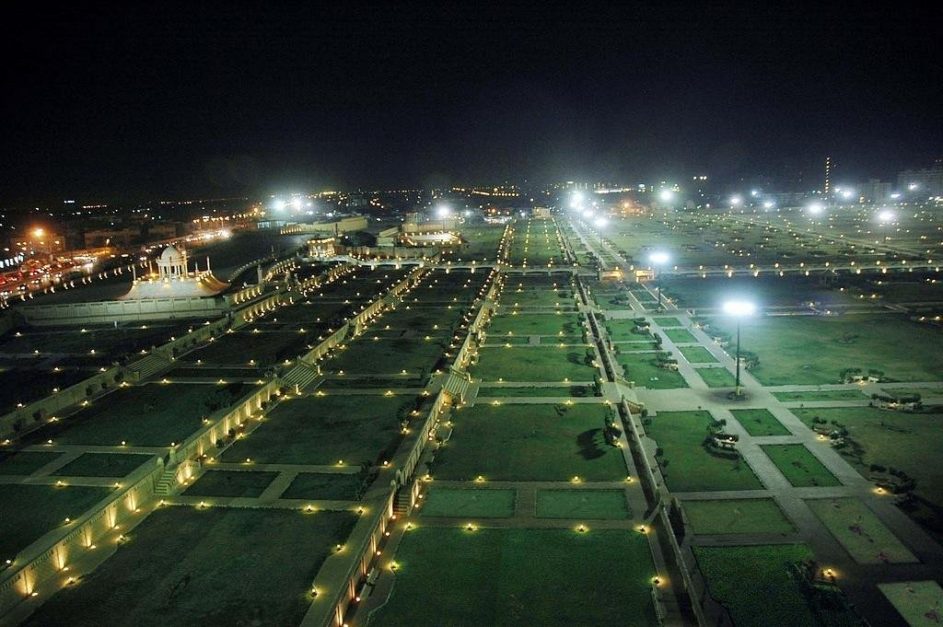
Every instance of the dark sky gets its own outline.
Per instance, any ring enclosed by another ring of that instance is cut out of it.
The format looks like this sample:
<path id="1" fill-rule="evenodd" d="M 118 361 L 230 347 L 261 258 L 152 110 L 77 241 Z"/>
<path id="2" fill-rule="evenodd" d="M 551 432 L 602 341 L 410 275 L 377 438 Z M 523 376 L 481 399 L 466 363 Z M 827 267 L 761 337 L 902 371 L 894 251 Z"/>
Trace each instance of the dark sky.
<path id="1" fill-rule="evenodd" d="M 0 45 L 3 55 L 2 126 L 0 130 L 0 206 L 75 197 L 82 200 L 205 197 L 330 186 L 380 186 L 575 178 L 637 180 L 703 172 L 719 179 L 812 170 L 830 153 L 845 177 L 892 176 L 904 166 L 922 166 L 943 155 L 942 9 L 932 3 L 774 3 L 725 4 L 623 3 L 617 8 L 599 8 L 580 2 L 504 4 L 495 10 L 450 4 L 370 6 L 341 1 L 279 7 L 275 4 L 150 3 L 140 8 L 59 8 L 36 1 L 7 3 Z"/>

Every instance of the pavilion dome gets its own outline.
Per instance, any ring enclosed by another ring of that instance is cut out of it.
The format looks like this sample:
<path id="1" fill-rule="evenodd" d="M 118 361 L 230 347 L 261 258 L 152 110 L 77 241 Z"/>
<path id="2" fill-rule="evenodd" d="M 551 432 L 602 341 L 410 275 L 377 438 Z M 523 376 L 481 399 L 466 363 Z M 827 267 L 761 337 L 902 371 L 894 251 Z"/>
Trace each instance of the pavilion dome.
<path id="1" fill-rule="evenodd" d="M 160 261 L 169 264 L 182 264 L 184 261 L 184 255 L 173 245 L 168 245 L 162 252 L 160 256 Z"/>

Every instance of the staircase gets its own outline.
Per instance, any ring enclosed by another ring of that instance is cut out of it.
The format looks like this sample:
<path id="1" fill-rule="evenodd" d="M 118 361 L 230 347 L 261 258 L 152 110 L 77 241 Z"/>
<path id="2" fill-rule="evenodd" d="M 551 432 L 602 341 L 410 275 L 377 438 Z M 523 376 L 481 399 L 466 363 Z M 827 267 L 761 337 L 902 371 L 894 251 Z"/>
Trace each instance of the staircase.
<path id="1" fill-rule="evenodd" d="M 297 385 L 299 389 L 303 389 L 314 381 L 320 376 L 315 369 L 303 363 L 299 363 L 282 377 L 282 380 L 293 386 Z"/>
<path id="2" fill-rule="evenodd" d="M 397 492 L 394 503 L 394 512 L 398 517 L 407 515 L 411 506 L 410 499 L 411 487 L 407 485 L 401 487 Z"/>
<path id="3" fill-rule="evenodd" d="M 176 468 L 166 469 L 158 480 L 155 489 L 155 494 L 160 497 L 169 496 L 174 492 L 177 483 L 176 478 Z"/>
<path id="4" fill-rule="evenodd" d="M 171 360 L 164 356 L 156 353 L 152 353 L 131 365 L 131 369 L 132 373 L 136 373 L 137 380 L 142 381 L 166 369 L 172 364 Z"/>

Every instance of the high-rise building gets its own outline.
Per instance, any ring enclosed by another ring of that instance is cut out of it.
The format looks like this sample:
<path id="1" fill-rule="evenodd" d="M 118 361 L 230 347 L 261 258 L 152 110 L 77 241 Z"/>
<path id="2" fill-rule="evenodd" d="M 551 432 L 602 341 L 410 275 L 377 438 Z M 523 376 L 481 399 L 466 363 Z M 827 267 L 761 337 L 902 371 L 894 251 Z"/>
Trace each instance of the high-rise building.
<path id="1" fill-rule="evenodd" d="M 830 190 L 830 184 L 832 164 L 830 156 L 826 156 L 825 163 L 824 189 L 824 193 L 827 197 Z"/>
<path id="2" fill-rule="evenodd" d="M 943 160 L 936 160 L 932 167 L 921 169 L 906 170 L 899 173 L 898 178 L 898 184 L 901 191 L 905 191 L 917 193 L 921 196 L 943 196 Z"/>

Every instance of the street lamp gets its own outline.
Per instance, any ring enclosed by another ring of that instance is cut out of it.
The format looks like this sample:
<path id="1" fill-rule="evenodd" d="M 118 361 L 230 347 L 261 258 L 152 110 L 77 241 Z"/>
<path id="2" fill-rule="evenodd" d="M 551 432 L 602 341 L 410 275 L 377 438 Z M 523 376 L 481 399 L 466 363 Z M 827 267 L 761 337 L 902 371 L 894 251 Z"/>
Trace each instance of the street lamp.
<path id="1" fill-rule="evenodd" d="M 896 216 L 895 212 L 889 209 L 884 209 L 878 213 L 878 219 L 883 227 L 883 234 L 884 232 L 883 240 L 886 245 L 887 242 L 889 225 L 895 220 Z"/>
<path id="2" fill-rule="evenodd" d="M 651 254 L 649 258 L 653 268 L 665 266 L 670 260 L 670 255 L 664 251 L 656 251 Z M 660 286 L 656 284 L 656 288 L 658 301 L 658 309 L 661 310 L 662 306 L 662 300 Z M 653 278 L 657 278 L 655 275 Z"/>
<path id="3" fill-rule="evenodd" d="M 740 363 L 740 340 L 741 336 L 740 327 L 741 319 L 754 314 L 756 310 L 755 304 L 747 301 L 736 300 L 736 301 L 726 301 L 723 306 L 723 312 L 736 318 L 737 322 L 736 364 L 736 372 L 735 393 L 738 398 L 741 394 Z"/>

